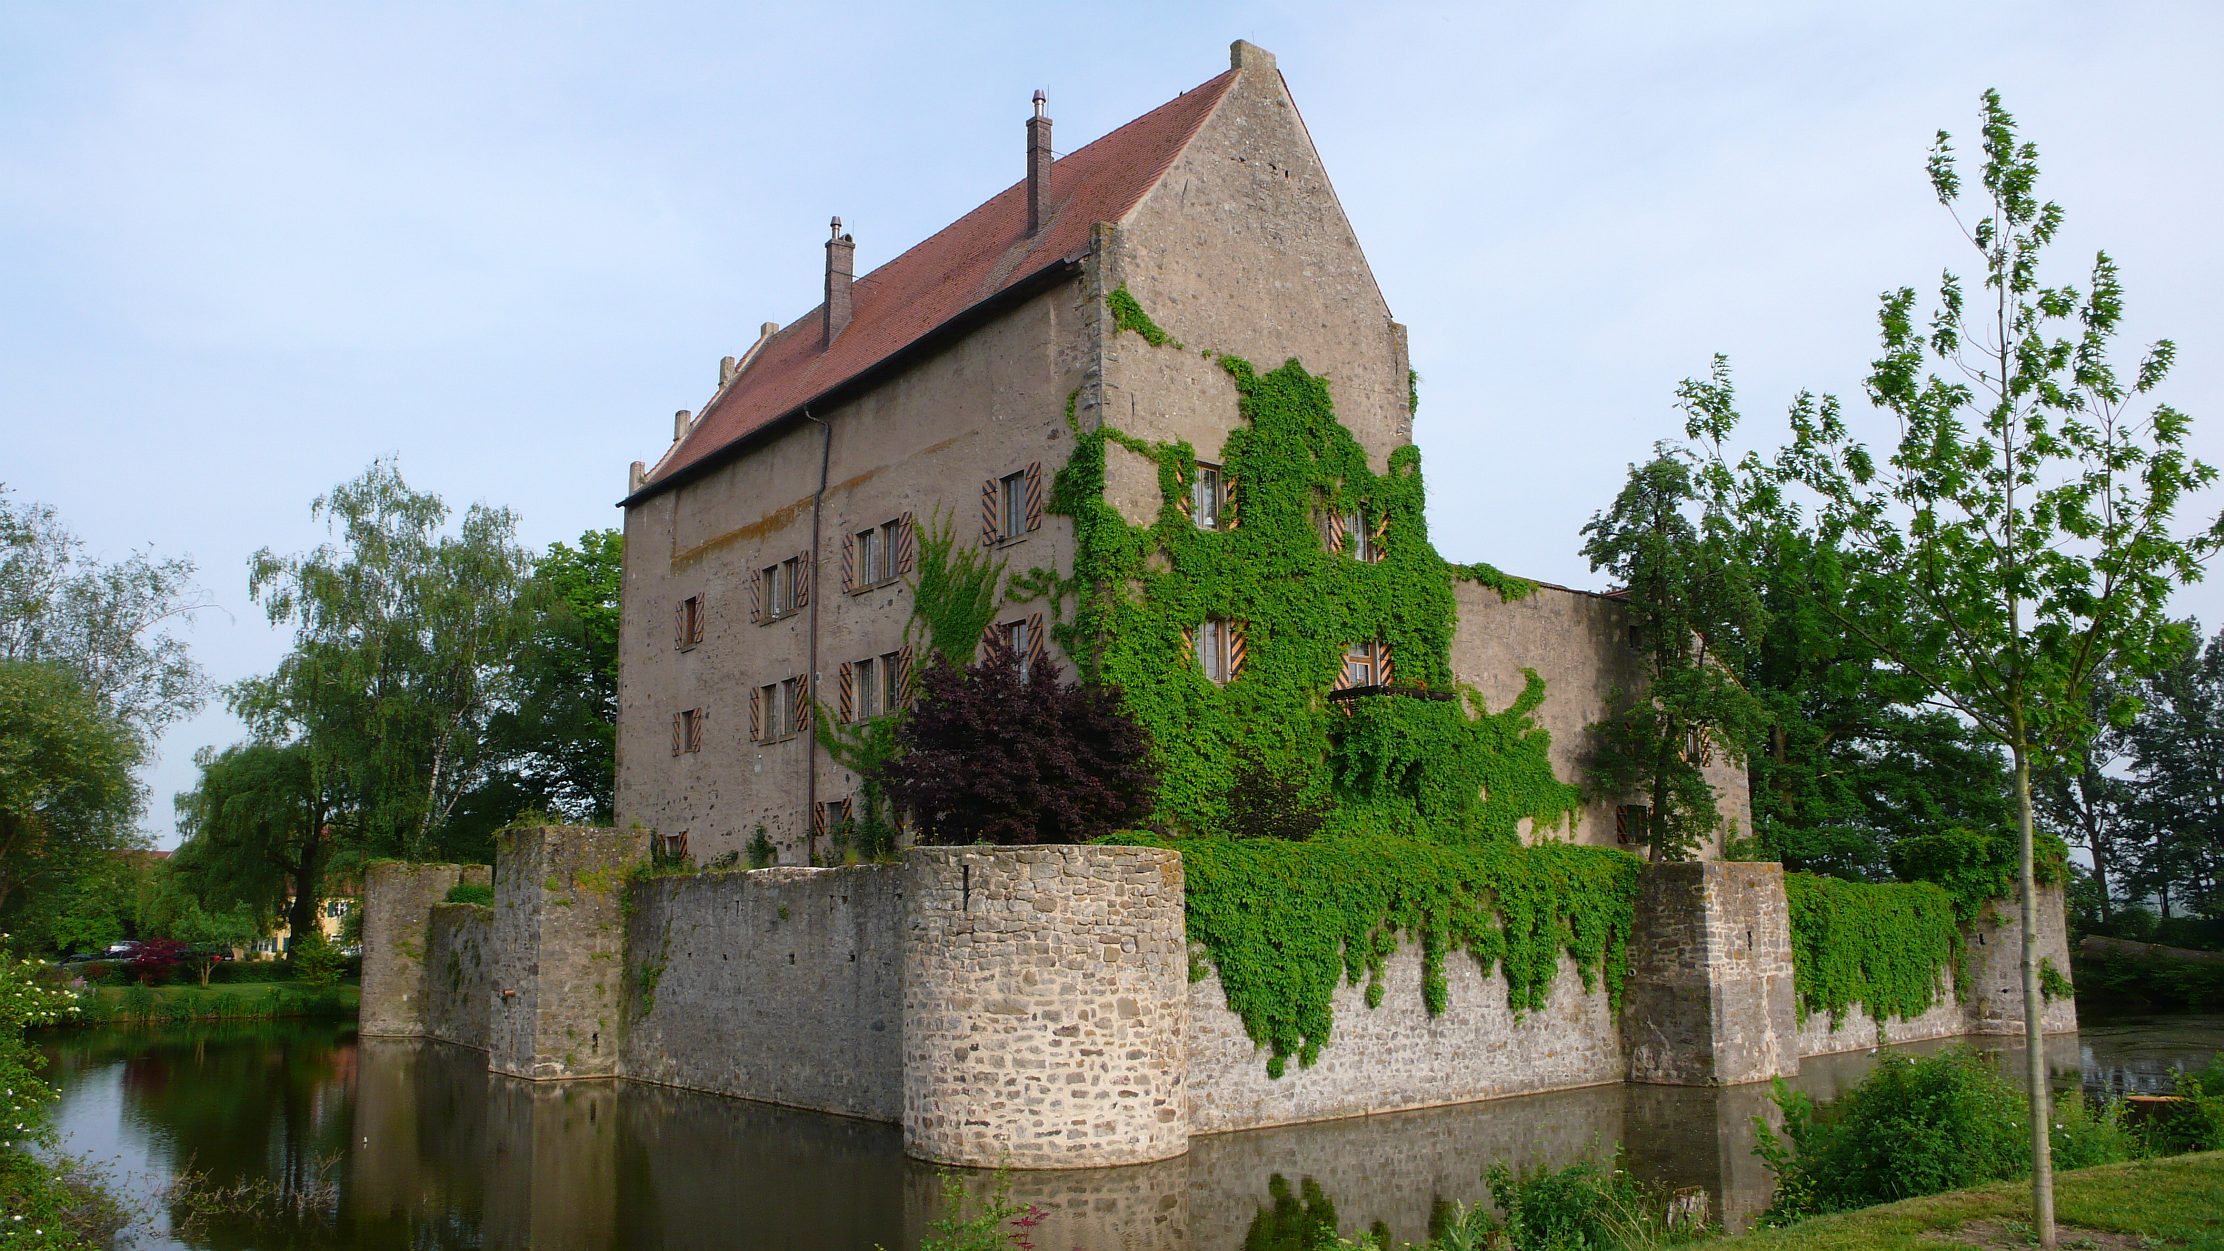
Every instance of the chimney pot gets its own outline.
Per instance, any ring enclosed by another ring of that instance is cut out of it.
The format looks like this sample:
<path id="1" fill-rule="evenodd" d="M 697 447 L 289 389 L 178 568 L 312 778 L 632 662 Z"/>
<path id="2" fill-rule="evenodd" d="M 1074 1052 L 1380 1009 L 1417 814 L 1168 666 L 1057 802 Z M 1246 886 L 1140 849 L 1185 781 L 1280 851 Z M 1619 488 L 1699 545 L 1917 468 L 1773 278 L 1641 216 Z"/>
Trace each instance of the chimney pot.
<path id="1" fill-rule="evenodd" d="M 736 373 L 737 358 L 730 356 L 721 357 L 718 378 L 718 384 L 722 387 L 728 384 Z"/>
<path id="2" fill-rule="evenodd" d="M 681 440 L 687 433 L 692 420 L 692 413 L 688 410 L 678 410 L 674 417 L 674 431 L 673 436 L 674 442 Z"/>
<path id="3" fill-rule="evenodd" d="M 829 348 L 851 320 L 852 312 L 851 288 L 854 276 L 854 239 L 843 232 L 841 220 L 838 216 L 831 219 L 831 236 L 827 244 L 822 348 Z"/>
<path id="4" fill-rule="evenodd" d="M 1038 233 L 1047 218 L 1049 208 L 1051 173 L 1054 160 L 1051 143 L 1052 122 L 1046 115 L 1046 94 L 1038 89 L 1033 96 L 1034 114 L 1027 122 L 1027 191 L 1029 236 Z"/>

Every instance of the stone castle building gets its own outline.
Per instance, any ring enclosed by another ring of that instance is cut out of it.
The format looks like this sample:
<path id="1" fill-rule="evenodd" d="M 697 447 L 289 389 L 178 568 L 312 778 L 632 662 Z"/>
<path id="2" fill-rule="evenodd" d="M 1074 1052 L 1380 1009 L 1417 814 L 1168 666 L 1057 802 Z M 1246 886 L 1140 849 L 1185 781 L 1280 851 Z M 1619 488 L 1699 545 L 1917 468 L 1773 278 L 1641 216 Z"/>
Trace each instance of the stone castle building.
<path id="1" fill-rule="evenodd" d="M 1051 478 L 1073 450 L 1074 432 L 1105 424 L 1147 440 L 1186 440 L 1208 464 L 1242 418 L 1227 372 L 1198 352 L 1150 352 L 1120 337 L 1107 297 L 1124 287 L 1173 338 L 1266 363 L 1295 358 L 1331 381 L 1338 415 L 1378 473 L 1414 433 L 1405 328 L 1394 320 L 1273 56 L 1239 40 L 1227 71 L 1060 159 L 1040 100 L 1025 129 L 1025 176 L 940 232 L 870 273 L 854 276 L 855 244 L 835 220 L 820 307 L 786 326 L 768 323 L 697 414 L 678 413 L 671 445 L 652 466 L 635 465 L 626 501 L 616 813 L 700 861 L 741 850 L 761 827 L 785 864 L 808 863 L 858 784 L 817 745 L 807 723 L 814 705 L 853 719 L 889 709 L 916 658 L 905 639 L 920 532 L 944 517 L 1018 568 L 1072 571 L 1072 524 L 1044 510 Z M 1516 602 L 1461 581 L 1452 675 L 1500 709 L 1520 695 L 1528 667 L 1548 684 L 1536 721 L 1552 734 L 1554 773 L 1579 782 L 1587 727 L 1634 677 L 1615 603 L 1601 596 L 1549 587 Z M 1133 523 L 1157 513 L 1159 484 L 1151 465 L 1113 449 L 1105 495 Z M 1039 603 L 1008 606 L 991 627 L 1026 651 L 1056 653 Z M 1568 835 L 1611 844 L 1634 816 L 1611 803 L 1591 803 Z M 1748 828 L 1742 771 L 1716 767 L 1727 828 Z M 1355 643 L 1352 682 L 1392 661 Z M 1199 525 L 1222 524 L 1208 480 Z M 1197 681 L 1216 678 L 1207 653 Z"/>

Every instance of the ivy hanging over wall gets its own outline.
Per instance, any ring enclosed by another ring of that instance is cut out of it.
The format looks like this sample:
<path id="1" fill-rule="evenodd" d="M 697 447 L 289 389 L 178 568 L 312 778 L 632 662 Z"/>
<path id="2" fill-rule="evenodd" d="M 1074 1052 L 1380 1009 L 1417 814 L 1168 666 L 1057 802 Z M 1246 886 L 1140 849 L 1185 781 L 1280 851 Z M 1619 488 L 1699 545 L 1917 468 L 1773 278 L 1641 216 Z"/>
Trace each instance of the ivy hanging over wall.
<path id="1" fill-rule="evenodd" d="M 1873 1020 L 1918 1017 L 1938 1002 L 1944 977 L 1954 973 L 1957 992 L 1967 982 L 1962 973 L 1962 940 L 1956 901 L 1947 890 L 1927 882 L 1878 884 L 1793 872 L 1785 875 L 1799 1017 L 1826 1012 L 1834 1031 L 1857 1002 Z"/>
<path id="2" fill-rule="evenodd" d="M 1574 958 L 1585 988 L 1619 996 L 1640 862 L 1619 850 L 1554 843 L 1521 847 L 1521 830 L 1566 830 L 1581 791 L 1552 774 L 1548 737 L 1533 718 L 1546 689 L 1533 670 L 1511 705 L 1495 710 L 1453 677 L 1450 652 L 1457 621 L 1454 579 L 1474 580 L 1512 601 L 1536 589 L 1487 565 L 1453 566 L 1428 541 L 1418 449 L 1397 448 L 1379 473 L 1335 413 L 1328 382 L 1293 360 L 1265 374 L 1237 357 L 1215 357 L 1235 385 L 1243 421 L 1202 458 L 1219 465 L 1230 494 L 1221 528 L 1201 529 L 1186 508 L 1201 452 L 1185 442 L 1152 442 L 1108 426 L 1084 431 L 1067 408 L 1077 447 L 1056 479 L 1048 511 L 1072 519 L 1076 547 L 1071 578 L 1027 590 L 1075 606 L 1054 632 L 1085 677 L 1117 688 L 1161 755 L 1162 784 L 1146 841 L 1179 849 L 1187 867 L 1188 930 L 1219 973 L 1230 1004 L 1279 1076 L 1289 1055 L 1309 1065 L 1329 1038 L 1335 986 L 1365 980 L 1369 1007 L 1381 1003 L 1383 959 L 1404 939 L 1422 944 L 1424 1002 L 1432 1013 L 1444 1010 L 1446 954 L 1457 948 L 1503 975 L 1516 1012 L 1542 1009 L 1564 953 Z M 1239 763 L 1288 787 L 1288 804 L 1325 813 L 1310 842 L 1241 838 Z M 1206 679 L 1187 642 L 1208 618 L 1241 624 L 1245 645 L 1241 666 L 1224 686 Z M 1330 702 L 1350 646 L 1381 642 L 1394 658 L 1392 691 Z M 1159 490 L 1155 516 L 1132 524 L 1105 494 L 1112 457 L 1133 457 Z M 1180 349 L 1122 287 L 1108 298 L 1115 326 L 1157 347 Z M 1326 518 L 1353 514 L 1370 534 L 1377 559 L 1362 560 L 1326 541 Z"/>
<path id="3" fill-rule="evenodd" d="M 1635 856 L 1613 849 L 1548 842 L 1526 847 L 1511 841 L 1453 846 L 1372 834 L 1302 843 L 1260 839 L 1125 840 L 1172 847 L 1184 856 L 1189 938 L 1207 950 L 1228 999 L 1253 1041 L 1270 1050 L 1269 1074 L 1281 1077 L 1289 1055 L 1308 1067 L 1332 1035 L 1332 997 L 1339 983 L 1364 984 L 1370 1009 L 1383 1000 L 1383 962 L 1403 940 L 1420 942 L 1423 959 L 1422 999 L 1433 1016 L 1446 1007 L 1445 959 L 1463 950 L 1487 973 L 1495 967 L 1505 980 L 1509 1005 L 1517 1015 L 1545 1008 L 1564 954 L 1573 959 L 1585 993 L 1604 989 L 1618 1008 L 1627 967 L 1627 949 L 1642 865 Z"/>

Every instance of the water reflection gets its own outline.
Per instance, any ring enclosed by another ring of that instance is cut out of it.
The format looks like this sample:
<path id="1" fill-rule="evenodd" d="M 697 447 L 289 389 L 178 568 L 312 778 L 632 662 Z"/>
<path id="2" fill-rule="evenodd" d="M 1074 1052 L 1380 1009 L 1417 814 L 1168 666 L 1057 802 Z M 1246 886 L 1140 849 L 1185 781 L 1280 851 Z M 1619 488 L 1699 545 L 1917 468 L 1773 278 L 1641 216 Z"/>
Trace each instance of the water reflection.
<path id="1" fill-rule="evenodd" d="M 47 1040 L 65 1096 L 60 1115 L 73 1149 L 112 1159 L 149 1196 L 188 1165 L 222 1184 L 249 1180 L 309 1200 L 300 1219 L 214 1222 L 185 1239 L 166 1234 L 145 1245 L 205 1248 L 727 1248 L 915 1246 L 941 1208 L 936 1170 L 903 1158 L 896 1128 L 616 1081 L 555 1086 L 489 1076 L 480 1054 L 439 1044 L 364 1039 L 324 1026 L 267 1024 L 166 1032 L 88 1031 Z M 1704 1188 L 1716 1214 L 1740 1226 L 1767 1203 L 1768 1175 L 1752 1152 L 1754 1117 L 1774 1115 L 1765 1086 L 1710 1089 L 1611 1085 L 1504 1101 L 1198 1138 L 1186 1158 L 1133 1168 L 1012 1176 L 1012 1198 L 1047 1210 L 1031 1241 L 1042 1248 L 1298 1248 L 1324 1226 L 1418 1242 L 1442 1227 L 1454 1204 L 1487 1202 L 1483 1170 L 1497 1160 L 1522 1168 L 1623 1153 L 1633 1172 L 1673 1188 Z M 2166 1087 L 2172 1070 L 2224 1047 L 2224 1018 L 2089 1023 L 2083 1038 L 2057 1038 L 2048 1053 L 2058 1084 L 2122 1090 Z M 1807 1061 L 1796 1085 L 1825 1100 L 1859 1080 L 1877 1057 L 1857 1053 Z M 2019 1053 L 2001 1047 L 2001 1063 L 2018 1072 Z"/>

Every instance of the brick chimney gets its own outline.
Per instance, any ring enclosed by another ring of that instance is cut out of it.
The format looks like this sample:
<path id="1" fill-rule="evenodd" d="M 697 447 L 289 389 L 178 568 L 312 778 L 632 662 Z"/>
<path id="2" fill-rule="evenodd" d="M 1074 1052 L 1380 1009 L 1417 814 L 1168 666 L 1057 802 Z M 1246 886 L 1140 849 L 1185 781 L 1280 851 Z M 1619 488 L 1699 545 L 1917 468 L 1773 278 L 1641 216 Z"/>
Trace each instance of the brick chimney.
<path id="1" fill-rule="evenodd" d="M 854 239 L 842 231 L 841 219 L 835 216 L 831 222 L 831 237 L 826 246 L 825 296 L 823 308 L 823 347 L 830 347 L 852 318 L 851 288 L 854 275 Z"/>
<path id="2" fill-rule="evenodd" d="M 1045 114 L 1046 94 L 1038 88 L 1033 97 L 1034 114 L 1027 122 L 1028 234 L 1033 235 L 1039 231 L 1047 216 L 1053 158 L 1051 143 L 1052 122 Z"/>

